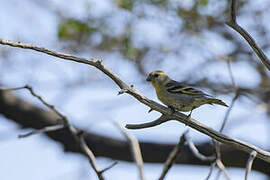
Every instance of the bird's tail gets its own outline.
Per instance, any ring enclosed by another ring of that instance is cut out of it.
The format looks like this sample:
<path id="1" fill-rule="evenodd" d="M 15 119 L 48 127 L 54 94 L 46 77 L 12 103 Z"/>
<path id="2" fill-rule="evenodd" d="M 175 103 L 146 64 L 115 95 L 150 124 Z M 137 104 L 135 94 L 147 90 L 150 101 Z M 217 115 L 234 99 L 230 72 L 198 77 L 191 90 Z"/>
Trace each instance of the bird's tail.
<path id="1" fill-rule="evenodd" d="M 223 100 L 216 99 L 212 98 L 214 99 L 210 98 L 209 99 L 209 103 L 212 104 L 217 104 L 227 107 L 229 106 L 222 101 Z"/>

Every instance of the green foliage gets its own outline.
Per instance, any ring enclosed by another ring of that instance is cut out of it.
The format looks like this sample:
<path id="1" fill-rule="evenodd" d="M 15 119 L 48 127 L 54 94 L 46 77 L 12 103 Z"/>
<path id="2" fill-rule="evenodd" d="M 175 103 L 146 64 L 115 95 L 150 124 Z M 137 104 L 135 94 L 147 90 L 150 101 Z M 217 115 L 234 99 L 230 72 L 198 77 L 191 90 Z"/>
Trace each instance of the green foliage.
<path id="1" fill-rule="evenodd" d="M 129 38 L 125 38 L 124 43 L 124 56 L 129 59 L 134 60 L 136 59 L 139 53 L 139 50 L 133 47 L 132 48 L 131 42 Z"/>
<path id="2" fill-rule="evenodd" d="M 206 6 L 208 4 L 208 0 L 201 0 L 200 4 L 204 6 Z"/>
<path id="3" fill-rule="evenodd" d="M 166 4 L 168 1 L 169 0 L 150 0 L 151 4 L 158 5 Z"/>
<path id="4" fill-rule="evenodd" d="M 222 46 L 222 39 L 234 44 L 228 54 L 215 54 L 217 57 L 221 55 L 230 57 L 234 61 L 239 61 L 245 57 L 245 61 L 250 63 L 259 74 L 261 79 L 260 87 L 269 87 L 270 82 L 267 74 L 259 68 L 261 63 L 254 65 L 254 61 L 249 51 L 242 45 L 243 41 L 233 37 L 233 33 L 228 32 L 227 28 L 224 23 L 224 19 L 228 17 L 228 5 L 229 0 L 189 0 L 184 3 L 180 0 L 113 0 L 116 6 L 113 7 L 113 11 L 109 10 L 105 12 L 102 16 L 96 17 L 89 14 L 85 20 L 80 20 L 69 18 L 63 19 L 58 28 L 58 36 L 60 40 L 65 40 L 66 46 L 72 51 L 86 50 L 84 47 L 90 48 L 99 52 L 112 53 L 117 52 L 126 60 L 132 61 L 136 64 L 136 68 L 144 75 L 147 71 L 146 62 L 152 62 L 155 58 L 155 63 L 162 63 L 167 60 L 167 57 L 180 55 L 193 48 L 198 47 L 194 52 L 201 52 L 202 56 L 200 61 L 208 66 L 211 63 L 219 63 L 214 56 L 209 58 L 206 52 L 212 53 L 212 49 L 207 49 L 201 45 L 205 32 L 209 32 L 220 38 L 220 43 L 216 46 Z M 139 28 L 140 33 L 136 27 L 141 22 L 145 23 L 152 22 L 166 26 L 168 30 L 170 40 L 162 42 L 157 41 L 152 47 L 150 43 L 146 42 L 148 38 L 143 39 L 141 35 L 145 32 L 143 28 Z M 206 75 L 202 76 L 200 80 L 192 73 L 202 70 L 201 65 L 198 68 L 194 67 L 190 74 L 202 85 L 215 91 L 222 89 L 227 89 L 227 86 L 215 82 Z M 256 25 L 256 31 L 261 33 L 261 39 L 265 39 L 267 32 L 264 26 L 260 26 Z M 260 19 L 264 12 L 259 9 L 255 11 L 249 12 L 254 15 L 249 17 Z M 240 0 L 238 4 L 239 9 L 248 5 L 248 1 Z M 180 42 L 174 40 L 179 36 L 184 39 Z M 238 10 L 239 15 L 246 12 Z M 173 51 L 164 51 L 167 47 Z M 267 41 L 261 43 L 267 46 Z M 197 44 L 194 37 L 199 39 Z M 139 44 L 135 41 L 139 39 Z M 191 37 L 192 42 L 188 41 Z M 173 46 L 182 48 L 175 48 Z"/>
<path id="5" fill-rule="evenodd" d="M 64 19 L 60 24 L 58 28 L 58 38 L 60 39 L 75 40 L 82 36 L 86 35 L 90 35 L 91 33 L 96 31 L 98 29 L 91 27 L 90 27 L 85 23 L 81 21 L 74 19 Z"/>
<path id="6" fill-rule="evenodd" d="M 132 10 L 134 1 L 132 0 L 115 0 L 116 4 L 120 7 L 124 9 L 131 10 Z"/>

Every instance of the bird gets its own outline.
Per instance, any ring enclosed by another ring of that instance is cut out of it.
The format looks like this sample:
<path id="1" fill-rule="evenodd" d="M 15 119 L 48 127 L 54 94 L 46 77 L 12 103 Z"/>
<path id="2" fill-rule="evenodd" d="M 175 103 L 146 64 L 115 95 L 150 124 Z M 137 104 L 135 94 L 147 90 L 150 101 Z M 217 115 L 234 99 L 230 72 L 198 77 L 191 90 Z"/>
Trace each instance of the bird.
<path id="1" fill-rule="evenodd" d="M 151 83 L 155 89 L 157 97 L 162 103 L 166 105 L 170 108 L 172 113 L 174 113 L 176 109 L 177 110 L 181 112 L 190 112 L 187 118 L 190 119 L 193 110 L 205 104 L 217 104 L 223 106 L 228 107 L 222 100 L 214 98 L 211 96 L 199 90 L 180 82 L 171 79 L 165 72 L 158 70 L 157 70 L 150 73 L 149 74 L 146 80 L 147 81 L 151 82 Z"/>

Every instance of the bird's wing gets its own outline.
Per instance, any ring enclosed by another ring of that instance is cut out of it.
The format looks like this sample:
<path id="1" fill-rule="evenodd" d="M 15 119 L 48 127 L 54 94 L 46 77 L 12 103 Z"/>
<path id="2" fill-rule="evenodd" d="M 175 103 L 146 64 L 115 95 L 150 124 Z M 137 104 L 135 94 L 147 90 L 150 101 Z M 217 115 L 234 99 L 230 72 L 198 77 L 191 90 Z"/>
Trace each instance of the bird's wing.
<path id="1" fill-rule="evenodd" d="M 168 92 L 173 93 L 178 93 L 190 95 L 209 96 L 210 95 L 205 94 L 205 93 L 190 86 L 185 85 L 179 82 L 175 81 L 171 80 L 173 81 L 171 81 L 166 84 L 166 88 Z"/>

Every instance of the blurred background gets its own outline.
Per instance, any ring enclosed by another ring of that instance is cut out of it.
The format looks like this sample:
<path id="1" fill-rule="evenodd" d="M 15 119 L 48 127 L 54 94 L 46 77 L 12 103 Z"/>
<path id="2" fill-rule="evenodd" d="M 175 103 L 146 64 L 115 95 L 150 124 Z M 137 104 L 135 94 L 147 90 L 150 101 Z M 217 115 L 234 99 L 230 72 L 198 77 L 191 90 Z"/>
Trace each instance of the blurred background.
<path id="1" fill-rule="evenodd" d="M 148 73 L 154 70 L 163 70 L 174 79 L 191 84 L 223 100 L 229 105 L 234 96 L 234 87 L 231 80 L 228 65 L 229 60 L 236 86 L 241 89 L 242 95 L 236 101 L 224 130 L 224 134 L 247 142 L 269 151 L 270 121 L 270 74 L 241 36 L 224 24 L 228 17 L 228 0 L 83 0 L 78 1 L 66 0 L 29 0 L 25 1 L 15 0 L 0 0 L 0 38 L 32 44 L 65 53 L 87 58 L 95 58 L 102 59 L 104 64 L 123 80 L 137 89 L 151 99 L 158 101 L 153 88 L 145 80 Z M 28 84 L 47 101 L 68 117 L 72 124 L 89 132 L 100 136 L 113 138 L 122 142 L 124 138 L 112 122 L 116 121 L 121 124 L 145 122 L 156 119 L 160 114 L 156 112 L 146 113 L 150 109 L 128 95 L 117 96 L 119 89 L 109 78 L 95 68 L 72 62 L 67 62 L 44 54 L 22 49 L 0 46 L 0 85 L 7 87 L 18 87 Z M 29 132 L 32 122 L 25 120 L 26 124 L 7 116 L 4 107 L 5 102 L 0 97 L 0 179 L 54 180 L 59 179 L 97 179 L 86 158 L 78 153 L 70 152 L 60 143 L 43 134 L 39 134 L 25 139 L 18 139 L 16 135 Z M 157 179 L 161 172 L 166 156 L 182 134 L 188 127 L 176 122 L 169 122 L 152 128 L 140 130 L 129 130 L 128 132 L 136 136 L 141 143 L 150 143 L 156 147 L 155 151 L 160 157 L 144 155 L 145 162 L 144 169 L 146 179 Z M 240 0 L 237 16 L 238 23 L 248 31 L 268 56 L 270 53 L 270 27 L 268 22 L 270 17 L 270 0 Z M 178 164 L 174 165 L 165 178 L 169 180 L 180 179 L 205 179 L 210 169 L 209 164 L 201 162 L 195 158 L 181 162 L 184 157 L 180 155 Z M 115 159 L 99 152 L 97 159 L 99 167 L 103 168 L 117 159 L 118 164 L 104 174 L 106 179 L 139 179 L 136 165 L 125 158 Z M 219 130 L 227 108 L 206 105 L 194 111 L 192 117 L 214 129 Z M 238 151 L 224 145 L 224 155 L 223 160 L 231 179 L 244 179 L 245 167 L 248 155 L 234 157 Z M 194 143 L 208 155 L 213 152 L 210 138 L 190 128 L 189 135 Z M 270 165 L 256 159 L 249 179 L 270 179 Z M 21 99 L 47 111 L 45 107 L 25 90 L 11 92 Z M 111 149 L 97 149 L 92 146 L 93 152 L 106 151 L 110 153 Z M 215 169 L 210 179 L 216 179 L 219 169 Z M 13 115 L 20 110 L 14 109 Z M 226 179 L 221 173 L 220 179 Z M 23 116 L 18 119 L 28 118 Z"/>

